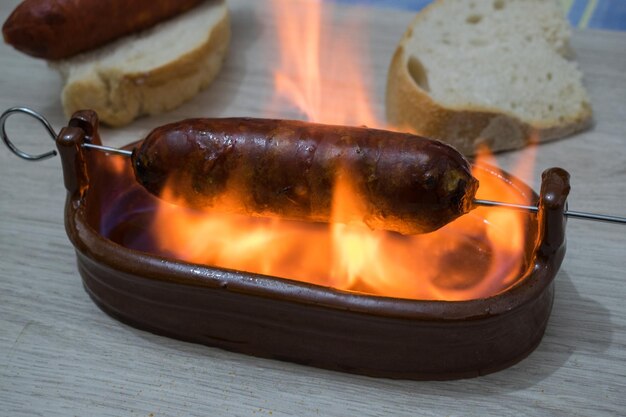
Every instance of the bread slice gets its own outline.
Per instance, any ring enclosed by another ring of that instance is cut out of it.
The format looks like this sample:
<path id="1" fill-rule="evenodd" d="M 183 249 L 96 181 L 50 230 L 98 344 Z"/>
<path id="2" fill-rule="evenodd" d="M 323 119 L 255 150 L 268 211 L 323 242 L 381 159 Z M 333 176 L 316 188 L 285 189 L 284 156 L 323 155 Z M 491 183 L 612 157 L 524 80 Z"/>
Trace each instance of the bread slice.
<path id="1" fill-rule="evenodd" d="M 582 84 L 582 75 L 575 62 L 568 60 L 570 29 L 556 0 L 438 0 L 419 13 L 402 38 L 392 59 L 388 75 L 386 98 L 387 119 L 391 125 L 450 143 L 465 155 L 473 155 L 482 143 L 495 152 L 522 147 L 530 140 L 545 141 L 566 136 L 590 126 L 592 114 L 588 96 Z"/>
<path id="2" fill-rule="evenodd" d="M 62 61 L 50 62 L 51 66 L 59 70 L 65 82 L 61 95 L 64 110 L 68 117 L 75 111 L 81 109 L 94 109 L 102 122 L 112 126 L 122 126 L 140 116 L 156 114 L 173 109 L 194 96 L 209 85 L 219 71 L 228 47 L 230 36 L 229 13 L 224 0 L 210 0 L 185 13 L 142 32 L 118 40 L 101 48 Z"/>

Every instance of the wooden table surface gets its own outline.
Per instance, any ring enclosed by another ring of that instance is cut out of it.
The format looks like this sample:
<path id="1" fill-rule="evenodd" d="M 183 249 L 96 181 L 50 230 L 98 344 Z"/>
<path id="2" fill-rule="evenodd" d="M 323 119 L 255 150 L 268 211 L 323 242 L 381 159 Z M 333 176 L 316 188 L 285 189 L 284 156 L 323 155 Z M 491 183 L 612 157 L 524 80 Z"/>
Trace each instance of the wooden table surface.
<path id="1" fill-rule="evenodd" d="M 59 158 L 30 164 L 1 149 L 0 154 L 0 411 L 0 416 L 165 416 L 270 415 L 274 416 L 475 415 L 625 415 L 626 405 L 626 227 L 572 220 L 568 224 L 568 253 L 556 280 L 556 296 L 553 312 L 543 342 L 526 360 L 504 371 L 474 379 L 445 382 L 422 382 L 368 378 L 246 356 L 157 336 L 121 324 L 100 311 L 84 292 L 75 264 L 74 249 L 66 237 L 63 224 L 64 190 Z M 626 32 L 576 31 L 572 42 L 585 77 L 595 113 L 595 125 L 591 131 L 538 147 L 534 177 L 525 179 L 536 187 L 541 170 L 551 166 L 565 167 L 572 175 L 571 209 L 626 216 Z M 136 140 L 153 127 L 189 116 L 258 116 L 297 117 L 297 111 L 286 108 L 267 110 L 274 91 L 270 64 L 277 58 L 276 29 L 267 2 L 231 1 L 233 37 L 230 54 L 214 86 L 172 113 L 144 119 L 117 131 L 103 129 L 104 142 L 117 146 Z M 0 110 L 21 104 L 43 112 L 57 129 L 66 122 L 59 105 L 60 79 L 47 65 L 0 44 Z M 382 118 L 385 76 L 390 55 L 413 14 L 385 8 L 360 10 L 347 6 L 336 6 L 336 26 L 355 12 L 367 31 L 366 45 L 370 48 L 375 111 Z M 8 122 L 8 133 L 25 149 L 36 153 L 53 146 L 39 124 L 17 115 Z M 505 169 L 531 153 L 527 150 L 497 156 Z M 0 18 L 3 22 L 17 0 L 0 2 Z M 339 82 L 350 88 L 351 72 L 346 70 Z"/>

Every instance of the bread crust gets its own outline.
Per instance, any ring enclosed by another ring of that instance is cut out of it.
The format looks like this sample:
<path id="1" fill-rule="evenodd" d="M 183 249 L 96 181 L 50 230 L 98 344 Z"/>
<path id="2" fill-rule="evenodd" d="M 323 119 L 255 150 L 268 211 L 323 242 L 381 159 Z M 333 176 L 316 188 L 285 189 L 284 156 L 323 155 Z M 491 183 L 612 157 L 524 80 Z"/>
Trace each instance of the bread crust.
<path id="1" fill-rule="evenodd" d="M 116 127 L 125 125 L 140 116 L 157 114 L 174 109 L 208 86 L 218 74 L 227 51 L 230 39 L 230 19 L 228 10 L 224 2 L 220 2 L 224 10 L 223 16 L 216 25 L 206 31 L 206 40 L 197 47 L 189 50 L 175 59 L 159 66 L 141 71 L 128 71 L 117 68 L 101 68 L 79 77 L 65 75 L 67 80 L 61 94 L 61 99 L 65 113 L 68 117 L 76 111 L 87 108 L 95 110 L 103 123 Z M 68 71 L 63 67 L 72 66 L 72 62 L 63 62 L 59 65 L 52 64 L 63 73 Z"/>
<path id="2" fill-rule="evenodd" d="M 409 131 L 449 143 L 465 156 L 472 156 L 485 145 L 492 151 L 496 152 L 521 148 L 531 142 L 543 142 L 564 137 L 590 127 L 592 123 L 592 112 L 589 102 L 583 103 L 578 114 L 564 115 L 558 120 L 523 121 L 514 115 L 501 109 L 485 107 L 469 104 L 455 108 L 440 104 L 419 84 L 409 71 L 409 54 L 406 49 L 413 32 L 412 28 L 423 18 L 430 8 L 437 7 L 443 2 L 439 1 L 432 4 L 416 16 L 398 45 L 389 67 L 386 91 L 386 115 L 388 123 L 398 129 Z"/>

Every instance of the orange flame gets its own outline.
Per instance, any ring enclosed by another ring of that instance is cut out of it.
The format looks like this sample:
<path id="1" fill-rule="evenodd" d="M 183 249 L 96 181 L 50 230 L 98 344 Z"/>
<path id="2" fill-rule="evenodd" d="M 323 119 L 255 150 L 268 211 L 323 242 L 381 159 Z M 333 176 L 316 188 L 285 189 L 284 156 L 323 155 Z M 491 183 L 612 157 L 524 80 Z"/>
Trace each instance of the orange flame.
<path id="1" fill-rule="evenodd" d="M 466 300 L 494 295 L 515 283 L 524 264 L 525 226 L 527 215 L 509 210 L 478 208 L 435 232 L 426 235 L 406 236 L 380 231 L 372 231 L 363 224 L 349 219 L 362 218 L 363 204 L 349 179 L 340 175 L 335 184 L 332 218 L 343 220 L 326 226 L 273 219 L 254 218 L 221 213 L 198 213 L 162 201 L 157 211 L 154 224 L 160 249 L 187 261 L 299 280 L 344 290 L 402 298 L 452 300 Z M 356 45 L 347 43 L 344 33 L 356 34 L 355 24 L 347 24 L 348 31 L 330 34 L 319 1 L 275 1 L 279 40 L 282 55 L 280 66 L 275 73 L 276 90 L 282 100 L 288 100 L 311 121 L 334 124 L 380 126 L 370 105 L 363 70 L 366 66 L 358 58 L 366 55 Z M 480 180 L 479 198 L 526 204 L 522 195 L 496 176 L 484 170 L 476 169 L 473 175 Z M 338 85 L 331 80 L 346 79 L 339 74 L 350 72 L 350 85 Z M 322 62 L 332 62 L 331 68 L 340 72 L 322 72 Z M 478 159 L 496 165 L 491 157 L 484 155 Z"/>
<path id="2" fill-rule="evenodd" d="M 286 1 L 282 0 L 274 0 L 275 20 L 278 26 L 278 37 L 281 53 L 280 66 L 274 73 L 275 86 L 278 96 L 284 98 L 306 115 L 307 120 L 326 124 L 382 126 L 377 120 L 371 107 L 371 100 L 366 87 L 367 51 L 359 47 L 367 43 L 363 40 L 358 39 L 358 34 L 365 32 L 360 26 L 361 20 L 356 16 L 347 17 L 341 22 L 342 30 L 337 33 L 332 27 L 322 9 L 322 2 L 313 0 Z M 350 73 L 350 83 L 345 83 L 345 73 Z"/>

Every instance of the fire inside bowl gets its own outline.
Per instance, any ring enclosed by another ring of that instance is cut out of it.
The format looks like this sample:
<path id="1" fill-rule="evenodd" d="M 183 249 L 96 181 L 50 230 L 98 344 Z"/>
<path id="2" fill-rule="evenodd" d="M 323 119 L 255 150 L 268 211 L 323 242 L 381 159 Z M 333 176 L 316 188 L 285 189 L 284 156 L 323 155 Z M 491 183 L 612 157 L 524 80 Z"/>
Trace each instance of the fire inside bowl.
<path id="1" fill-rule="evenodd" d="M 553 281 L 565 253 L 565 218 L 563 214 L 569 187 L 567 173 L 557 168 L 544 172 L 540 196 L 533 195 L 539 206 L 539 215 L 528 215 L 524 267 L 513 285 L 493 296 L 462 301 L 428 301 L 366 295 L 287 279 L 184 262 L 152 249 L 149 235 L 144 232 L 155 198 L 140 188 L 130 176 L 111 175 L 103 170 L 107 156 L 81 147 L 84 142 L 100 144 L 95 113 L 79 111 L 57 137 L 57 146 L 62 157 L 65 183 L 68 193 L 65 216 L 67 233 L 76 249 L 79 270 L 86 290 L 100 308 L 114 317 L 135 327 L 179 339 L 258 356 L 295 362 L 325 368 L 374 376 L 414 379 L 447 379 L 476 376 L 503 369 L 526 357 L 540 342 L 550 315 L 554 292 Z M 533 194 L 527 186 L 512 178 L 500 176 L 500 180 L 523 193 Z"/>

